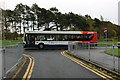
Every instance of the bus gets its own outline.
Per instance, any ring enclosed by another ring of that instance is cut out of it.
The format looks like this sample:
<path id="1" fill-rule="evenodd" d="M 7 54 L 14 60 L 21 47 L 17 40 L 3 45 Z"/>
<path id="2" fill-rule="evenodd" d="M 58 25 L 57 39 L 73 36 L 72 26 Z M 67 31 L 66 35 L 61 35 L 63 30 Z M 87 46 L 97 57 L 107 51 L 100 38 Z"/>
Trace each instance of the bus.
<path id="1" fill-rule="evenodd" d="M 67 48 L 68 46 L 68 42 L 71 41 L 80 42 L 78 43 L 84 42 L 97 43 L 98 41 L 98 37 L 97 32 L 83 31 L 28 31 L 24 33 L 24 49 L 37 48 L 37 49 L 40 48 L 38 49 L 50 48 L 54 47 L 57 48 L 55 47 L 60 48 Z"/>

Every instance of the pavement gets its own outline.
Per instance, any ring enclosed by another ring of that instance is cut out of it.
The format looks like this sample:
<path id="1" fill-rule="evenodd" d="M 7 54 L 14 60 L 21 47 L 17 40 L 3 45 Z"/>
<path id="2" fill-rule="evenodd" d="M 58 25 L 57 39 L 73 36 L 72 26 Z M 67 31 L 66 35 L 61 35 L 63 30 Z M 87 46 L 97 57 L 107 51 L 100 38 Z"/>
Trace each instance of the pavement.
<path id="1" fill-rule="evenodd" d="M 104 53 L 105 50 L 108 50 L 105 48 L 91 48 L 89 52 L 89 50 L 84 48 L 85 49 L 80 48 L 82 49 L 72 50 L 71 53 L 72 54 L 79 56 L 80 56 L 89 60 L 89 59 L 94 62 L 96 62 L 96 63 L 101 65 L 102 66 L 103 66 L 112 70 L 115 69 L 117 72 L 120 68 L 119 64 L 120 58 L 120 57 L 114 57 L 110 55 Z"/>
<path id="2" fill-rule="evenodd" d="M 17 48 L 19 47 L 14 47 L 10 48 L 5 48 L 5 53 L 3 53 L 3 59 L 4 57 L 3 61 L 4 59 L 3 63 L 4 61 L 3 65 L 5 66 L 5 73 L 8 72 L 12 67 L 13 69 L 13 67 L 18 61 L 22 56 L 23 52 L 23 50 L 19 49 Z"/>
<path id="3" fill-rule="evenodd" d="M 28 54 L 34 57 L 35 59 L 35 66 L 33 70 L 32 78 L 92 78 L 90 79 L 94 78 L 98 78 L 100 79 L 101 77 L 97 75 L 86 69 L 74 62 L 62 55 L 59 53 L 63 50 L 26 50 L 24 53 Z"/>
<path id="4" fill-rule="evenodd" d="M 2 77 L 2 49 L 0 47 L 0 65 L 1 63 L 0 68 L 0 80 Z"/>

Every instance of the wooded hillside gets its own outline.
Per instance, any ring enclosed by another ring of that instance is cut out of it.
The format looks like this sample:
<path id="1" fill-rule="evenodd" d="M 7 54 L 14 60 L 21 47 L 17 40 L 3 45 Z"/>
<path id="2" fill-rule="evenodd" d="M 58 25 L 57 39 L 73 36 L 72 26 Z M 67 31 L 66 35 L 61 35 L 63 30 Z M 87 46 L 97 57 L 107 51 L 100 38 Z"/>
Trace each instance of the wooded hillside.
<path id="1" fill-rule="evenodd" d="M 108 30 L 108 36 L 109 40 L 120 40 L 118 38 L 120 34 L 120 26 L 117 25 L 112 23 L 109 21 L 104 21 L 104 19 L 101 15 L 101 19 L 95 18 L 96 19 L 91 18 L 91 16 L 87 14 L 88 15 L 81 16 L 83 15 L 76 14 L 71 12 L 63 14 L 64 13 L 59 12 L 59 10 L 55 7 L 53 7 L 49 9 L 48 10 L 44 8 L 40 8 L 37 4 L 33 4 L 31 7 L 27 5 L 24 5 L 21 3 L 17 5 L 16 6 L 14 10 L 6 10 L 2 9 L 2 23 L 3 39 L 9 40 L 10 39 L 17 39 L 17 37 L 18 37 L 26 31 L 31 30 L 29 31 L 40 30 L 48 30 L 65 31 L 97 31 L 99 35 L 99 39 L 104 40 L 104 28 L 107 28 Z"/>

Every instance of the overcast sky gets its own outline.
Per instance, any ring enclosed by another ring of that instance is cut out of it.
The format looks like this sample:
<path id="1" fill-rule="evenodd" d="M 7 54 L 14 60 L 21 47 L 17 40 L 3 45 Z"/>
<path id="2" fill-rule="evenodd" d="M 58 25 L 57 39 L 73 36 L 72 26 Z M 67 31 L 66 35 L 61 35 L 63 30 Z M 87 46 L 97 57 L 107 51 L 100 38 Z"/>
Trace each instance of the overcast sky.
<path id="1" fill-rule="evenodd" d="M 100 16 L 103 16 L 104 20 L 110 21 L 115 24 L 118 24 L 118 3 L 120 0 L 0 0 L 0 7 L 7 9 L 9 9 L 13 10 L 17 4 L 21 3 L 23 4 L 27 4 L 29 6 L 33 6 L 31 5 L 35 3 L 38 4 L 39 7 L 43 8 L 48 9 L 52 7 L 54 7 L 58 8 L 59 11 L 63 13 L 74 12 L 72 13 L 80 14 L 84 16 L 84 15 L 89 14 L 92 18 L 96 18 L 95 17 L 100 19 Z"/>

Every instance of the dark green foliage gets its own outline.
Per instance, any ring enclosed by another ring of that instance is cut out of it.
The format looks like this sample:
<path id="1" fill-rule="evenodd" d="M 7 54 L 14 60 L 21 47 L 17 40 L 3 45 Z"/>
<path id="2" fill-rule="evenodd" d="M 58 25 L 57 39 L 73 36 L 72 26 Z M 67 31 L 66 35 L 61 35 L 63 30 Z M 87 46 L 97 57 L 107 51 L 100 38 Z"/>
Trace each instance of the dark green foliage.
<path id="1" fill-rule="evenodd" d="M 98 18 L 92 19 L 90 15 L 88 15 L 88 14 L 84 16 L 72 13 L 73 12 L 66 13 L 64 14 L 60 12 L 59 11 L 56 7 L 53 7 L 47 10 L 44 8 L 40 8 L 37 4 L 33 4 L 32 7 L 26 6 L 28 5 L 24 5 L 21 3 L 17 5 L 16 6 L 14 10 L 3 10 L 3 27 L 4 39 L 11 39 L 8 37 L 7 36 L 11 34 L 9 33 L 14 34 L 10 32 L 12 31 L 13 33 L 14 31 L 17 32 L 15 36 L 17 36 L 19 33 L 20 35 L 26 31 L 42 30 L 54 30 L 61 31 L 65 30 L 65 31 L 69 30 L 74 31 L 97 31 L 99 34 L 99 39 L 104 39 L 104 28 L 107 28 L 108 30 L 108 38 L 111 39 L 115 38 L 115 40 L 119 38 L 117 38 L 120 34 L 119 32 L 120 26 L 110 23 L 112 22 L 104 21 L 104 19 L 101 15 L 101 20 L 97 19 Z M 50 25 L 51 23 L 52 25 L 52 26 Z"/>

